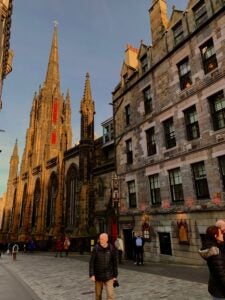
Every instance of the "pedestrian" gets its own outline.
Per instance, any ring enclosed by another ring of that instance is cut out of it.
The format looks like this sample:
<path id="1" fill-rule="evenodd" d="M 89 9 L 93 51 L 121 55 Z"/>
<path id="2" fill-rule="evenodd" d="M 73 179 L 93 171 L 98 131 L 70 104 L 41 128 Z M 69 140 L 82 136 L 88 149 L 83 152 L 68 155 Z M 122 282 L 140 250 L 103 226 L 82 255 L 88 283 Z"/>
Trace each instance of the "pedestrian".
<path id="1" fill-rule="evenodd" d="M 114 294 L 113 287 L 117 282 L 118 269 L 117 266 L 117 252 L 115 248 L 108 241 L 108 235 L 109 234 L 105 233 L 100 234 L 98 243 L 95 246 L 91 254 L 91 258 L 89 264 L 89 274 L 91 281 L 95 282 L 95 294 L 96 300 L 102 300 L 102 295 L 103 287 L 106 287 L 107 300 L 114 300 Z"/>
<path id="2" fill-rule="evenodd" d="M 221 219 L 220 219 L 215 223 L 215 227 L 216 226 L 220 228 L 222 232 L 224 237 L 224 242 L 225 240 L 225 220 Z M 221 251 L 225 253 L 225 243 L 222 243 L 220 247 Z"/>
<path id="3" fill-rule="evenodd" d="M 66 235 L 64 240 L 64 244 L 63 245 L 66 257 L 68 257 L 69 250 L 70 244 L 70 240 L 68 236 Z"/>
<path id="4" fill-rule="evenodd" d="M 144 239 L 140 233 L 138 233 L 138 234 L 135 241 L 136 247 L 137 262 L 137 266 L 141 265 L 139 264 L 143 265 L 143 261 L 144 249 Z"/>
<path id="5" fill-rule="evenodd" d="M 34 243 L 33 239 L 32 239 L 28 241 L 28 245 L 27 246 L 28 250 L 31 254 L 35 252 L 34 251 L 36 248 L 35 241 Z"/>
<path id="6" fill-rule="evenodd" d="M 12 248 L 12 257 L 15 262 L 17 255 L 17 254 L 19 250 L 19 248 L 18 244 L 14 244 Z"/>
<path id="7" fill-rule="evenodd" d="M 120 235 L 119 235 L 116 240 L 115 242 L 115 246 L 118 252 L 118 258 L 119 264 L 122 264 L 122 259 L 124 251 L 124 244 L 123 240 Z"/>
<path id="8" fill-rule="evenodd" d="M 63 242 L 61 237 L 59 237 L 56 242 L 56 250 L 55 257 L 58 257 L 58 254 L 61 258 L 62 256 L 63 246 Z"/>
<path id="9" fill-rule="evenodd" d="M 202 258 L 206 260 L 208 266 L 209 272 L 208 291 L 214 300 L 225 299 L 225 254 L 221 251 L 220 246 L 224 241 L 222 232 L 220 228 L 214 225 L 207 228 L 206 233 L 206 238 L 202 248 L 199 252 Z"/>

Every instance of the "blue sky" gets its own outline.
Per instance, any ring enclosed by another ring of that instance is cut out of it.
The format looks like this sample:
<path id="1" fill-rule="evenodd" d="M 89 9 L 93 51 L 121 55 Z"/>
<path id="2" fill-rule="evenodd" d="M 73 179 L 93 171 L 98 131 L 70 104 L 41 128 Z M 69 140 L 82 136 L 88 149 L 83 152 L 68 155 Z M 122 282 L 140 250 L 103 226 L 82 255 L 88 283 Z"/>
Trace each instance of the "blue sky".
<path id="1" fill-rule="evenodd" d="M 26 131 L 29 125 L 29 115 L 34 94 L 44 82 L 48 61 L 53 31 L 53 21 L 58 20 L 58 37 L 61 90 L 64 94 L 69 88 L 71 96 L 73 139 L 74 145 L 80 138 L 80 103 L 83 93 L 86 72 L 90 73 L 92 92 L 96 110 L 95 121 L 95 131 L 98 137 L 102 134 L 101 123 L 112 116 L 112 108 L 108 103 L 112 100 L 111 93 L 119 81 L 121 68 L 124 57 L 124 51 L 128 43 L 139 49 L 141 39 L 147 45 L 151 44 L 149 20 L 148 11 L 152 4 L 152 0 L 31 0 L 14 0 L 10 46 L 14 51 L 13 72 L 9 74 L 4 83 L 2 96 L 3 108 L 0 112 L 0 128 L 6 131 L 0 133 L 0 181 L 0 197 L 6 189 L 10 159 L 16 139 L 18 139 L 19 153 L 21 159 L 24 147 Z M 167 0 L 169 15 L 170 17 L 172 5 L 176 5 L 177 9 L 185 10 L 188 0 Z"/>

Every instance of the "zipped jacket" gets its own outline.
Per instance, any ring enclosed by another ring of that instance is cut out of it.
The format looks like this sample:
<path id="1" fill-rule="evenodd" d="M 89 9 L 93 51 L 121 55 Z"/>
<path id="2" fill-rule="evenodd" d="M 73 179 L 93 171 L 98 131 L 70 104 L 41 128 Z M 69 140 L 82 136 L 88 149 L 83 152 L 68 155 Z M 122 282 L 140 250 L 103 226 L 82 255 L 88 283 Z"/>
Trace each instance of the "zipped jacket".
<path id="1" fill-rule="evenodd" d="M 96 281 L 101 281 L 105 282 L 113 278 L 116 278 L 118 274 L 117 263 L 117 254 L 115 248 L 114 249 L 112 245 L 107 245 L 109 246 L 105 248 L 98 244 L 94 247 L 94 248 L 91 254 L 91 258 L 89 264 L 89 276 L 95 276 Z"/>

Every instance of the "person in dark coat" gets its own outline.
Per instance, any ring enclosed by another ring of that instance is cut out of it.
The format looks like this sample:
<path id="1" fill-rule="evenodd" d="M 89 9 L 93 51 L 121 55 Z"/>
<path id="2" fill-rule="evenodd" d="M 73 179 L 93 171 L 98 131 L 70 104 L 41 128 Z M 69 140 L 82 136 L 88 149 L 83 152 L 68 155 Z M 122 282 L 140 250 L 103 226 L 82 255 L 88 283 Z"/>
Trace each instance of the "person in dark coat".
<path id="1" fill-rule="evenodd" d="M 206 260 L 208 265 L 209 273 L 208 290 L 214 300 L 219 299 L 225 299 L 225 254 L 221 250 L 221 244 L 224 242 L 223 237 L 223 233 L 219 227 L 213 225 L 207 228 L 206 233 L 206 239 L 202 248 L 199 252 L 202 258 Z"/>
<path id="2" fill-rule="evenodd" d="M 56 250 L 55 257 L 58 257 L 58 254 L 61 258 L 62 257 L 63 247 L 63 242 L 61 237 L 59 237 L 56 242 Z"/>
<path id="3" fill-rule="evenodd" d="M 102 296 L 103 286 L 105 286 L 107 295 L 107 300 L 114 300 L 113 283 L 115 282 L 118 275 L 117 258 L 117 252 L 115 248 L 108 242 L 108 235 L 109 234 L 105 233 L 100 234 L 98 243 L 95 246 L 91 254 L 91 258 L 89 264 L 89 274 L 91 281 L 95 282 L 95 292 L 96 300 L 101 300 Z"/>
<path id="4" fill-rule="evenodd" d="M 144 248 L 144 245 L 145 241 L 141 234 L 142 233 L 138 233 L 135 241 L 136 247 L 136 252 L 137 262 L 137 266 L 141 265 L 139 264 L 143 265 Z"/>

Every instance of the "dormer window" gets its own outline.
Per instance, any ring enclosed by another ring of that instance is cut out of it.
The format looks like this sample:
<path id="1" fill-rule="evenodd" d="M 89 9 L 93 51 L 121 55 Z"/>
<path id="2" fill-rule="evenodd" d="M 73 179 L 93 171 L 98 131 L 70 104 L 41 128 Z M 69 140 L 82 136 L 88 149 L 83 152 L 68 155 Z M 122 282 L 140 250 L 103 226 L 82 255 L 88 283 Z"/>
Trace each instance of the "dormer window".
<path id="1" fill-rule="evenodd" d="M 205 22 L 208 18 L 205 2 L 206 1 L 202 0 L 200 1 L 193 7 L 193 11 L 195 20 L 197 27 L 198 27 Z"/>
<path id="2" fill-rule="evenodd" d="M 147 72 L 148 68 L 148 61 L 147 54 L 143 55 L 140 59 L 141 65 L 142 74 L 143 73 Z"/>
<path id="3" fill-rule="evenodd" d="M 111 139 L 112 141 L 114 137 L 113 136 L 114 131 L 113 128 L 113 123 L 110 123 L 106 125 L 103 128 L 103 143 L 106 143 L 111 141 Z"/>
<path id="4" fill-rule="evenodd" d="M 183 39 L 184 38 L 184 34 L 183 30 L 182 21 L 179 22 L 174 26 L 172 30 L 173 30 L 174 40 L 175 45 L 179 44 Z"/>

